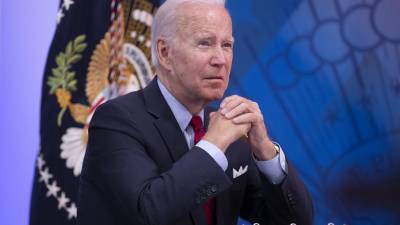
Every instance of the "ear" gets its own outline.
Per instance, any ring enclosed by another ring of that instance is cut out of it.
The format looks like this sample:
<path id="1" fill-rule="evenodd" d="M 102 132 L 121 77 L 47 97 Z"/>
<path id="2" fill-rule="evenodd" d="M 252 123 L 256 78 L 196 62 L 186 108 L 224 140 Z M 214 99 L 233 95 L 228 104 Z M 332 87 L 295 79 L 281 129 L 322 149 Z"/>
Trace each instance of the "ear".
<path id="1" fill-rule="evenodd" d="M 165 69 L 169 71 L 171 71 L 171 59 L 170 61 L 171 55 L 171 47 L 168 43 L 164 38 L 159 38 L 156 43 L 156 47 L 158 60 L 161 66 Z"/>

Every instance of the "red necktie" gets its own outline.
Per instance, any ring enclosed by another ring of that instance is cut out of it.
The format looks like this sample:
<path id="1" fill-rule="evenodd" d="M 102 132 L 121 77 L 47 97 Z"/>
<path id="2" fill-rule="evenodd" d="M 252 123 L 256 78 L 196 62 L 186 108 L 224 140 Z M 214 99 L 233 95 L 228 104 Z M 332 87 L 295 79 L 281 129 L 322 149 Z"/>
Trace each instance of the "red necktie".
<path id="1" fill-rule="evenodd" d="M 194 139 L 194 143 L 197 144 L 205 134 L 205 131 L 201 117 L 194 115 L 191 120 L 190 123 L 194 131 L 195 136 Z M 212 198 L 205 202 L 203 206 L 207 219 L 208 225 L 214 225 L 214 214 L 215 202 L 215 198 Z"/>

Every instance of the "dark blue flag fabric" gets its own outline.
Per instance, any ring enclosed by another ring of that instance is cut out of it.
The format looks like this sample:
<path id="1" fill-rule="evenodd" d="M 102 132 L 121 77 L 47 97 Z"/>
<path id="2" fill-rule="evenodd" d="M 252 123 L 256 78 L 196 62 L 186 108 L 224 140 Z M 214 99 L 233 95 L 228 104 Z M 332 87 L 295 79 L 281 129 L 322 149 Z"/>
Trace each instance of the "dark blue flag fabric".
<path id="1" fill-rule="evenodd" d="M 235 42 L 234 62 L 229 91 L 226 95 L 236 94 L 248 97 L 259 103 L 264 114 L 269 131 L 273 139 L 281 144 L 286 154 L 298 169 L 314 199 L 316 225 L 393 225 L 400 224 L 400 25 L 400 0 L 279 0 L 228 1 L 228 7 L 233 17 Z M 244 220 L 239 224 L 247 224 Z"/>
<path id="2" fill-rule="evenodd" d="M 88 124 L 96 107 L 109 99 L 144 87 L 154 76 L 150 62 L 150 36 L 152 19 L 158 5 L 156 1 L 142 0 L 61 0 L 56 20 L 57 28 L 49 52 L 43 79 L 41 107 L 40 142 L 40 150 L 37 158 L 31 203 L 30 218 L 30 225 L 70 225 L 75 224 L 77 213 L 76 205 L 79 176 L 81 171 L 83 158 L 86 148 Z"/>

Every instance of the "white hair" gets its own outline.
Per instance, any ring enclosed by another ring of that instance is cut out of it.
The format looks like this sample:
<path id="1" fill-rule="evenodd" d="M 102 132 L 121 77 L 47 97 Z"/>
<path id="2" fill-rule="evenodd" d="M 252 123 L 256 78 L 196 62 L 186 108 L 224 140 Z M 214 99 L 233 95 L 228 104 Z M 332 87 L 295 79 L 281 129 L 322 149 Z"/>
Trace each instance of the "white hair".
<path id="1" fill-rule="evenodd" d="M 177 8 L 181 5 L 185 3 L 200 3 L 213 4 L 220 5 L 225 7 L 225 0 L 166 0 L 157 11 L 155 15 L 152 23 L 151 42 L 151 59 L 152 63 L 156 68 L 159 67 L 159 64 L 157 48 L 157 41 L 159 37 L 165 38 L 167 42 L 171 43 L 175 40 L 175 36 L 177 31 L 176 23 L 177 19 Z"/>

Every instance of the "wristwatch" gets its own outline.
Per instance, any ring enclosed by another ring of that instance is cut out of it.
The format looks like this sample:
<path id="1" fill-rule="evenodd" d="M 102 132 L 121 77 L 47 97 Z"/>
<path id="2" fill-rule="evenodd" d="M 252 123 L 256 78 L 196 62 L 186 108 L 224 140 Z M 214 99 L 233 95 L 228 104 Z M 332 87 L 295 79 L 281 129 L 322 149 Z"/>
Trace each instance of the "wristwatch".
<path id="1" fill-rule="evenodd" d="M 280 145 L 276 142 L 272 141 L 273 144 L 276 151 L 277 155 L 279 155 L 281 149 Z"/>

